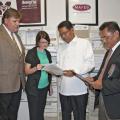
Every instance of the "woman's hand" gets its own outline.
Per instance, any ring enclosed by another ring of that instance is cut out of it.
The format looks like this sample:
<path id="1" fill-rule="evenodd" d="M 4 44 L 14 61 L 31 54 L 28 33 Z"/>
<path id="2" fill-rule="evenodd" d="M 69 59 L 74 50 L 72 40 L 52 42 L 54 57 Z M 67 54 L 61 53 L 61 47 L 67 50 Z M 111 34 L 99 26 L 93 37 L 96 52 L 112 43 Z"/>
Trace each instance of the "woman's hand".
<path id="1" fill-rule="evenodd" d="M 38 69 L 36 70 L 41 70 L 43 66 L 41 64 L 37 64 L 36 68 Z"/>
<path id="2" fill-rule="evenodd" d="M 49 96 L 52 96 L 53 94 L 53 90 L 52 85 L 50 85 L 49 92 Z"/>

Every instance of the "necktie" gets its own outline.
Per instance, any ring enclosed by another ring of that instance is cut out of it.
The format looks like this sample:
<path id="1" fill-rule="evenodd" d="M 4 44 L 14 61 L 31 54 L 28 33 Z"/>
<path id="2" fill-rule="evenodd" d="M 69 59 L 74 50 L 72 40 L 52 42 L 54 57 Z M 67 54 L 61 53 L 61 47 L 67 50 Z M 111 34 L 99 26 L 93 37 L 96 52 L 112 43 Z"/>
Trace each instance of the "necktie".
<path id="1" fill-rule="evenodd" d="M 110 59 L 112 51 L 112 49 L 110 49 L 106 58 L 104 65 L 98 78 L 98 80 L 102 81 L 105 70 Z"/>
<path id="2" fill-rule="evenodd" d="M 21 52 L 15 39 L 13 33 L 11 33 L 12 39 L 17 51 L 20 56 L 21 54 Z"/>

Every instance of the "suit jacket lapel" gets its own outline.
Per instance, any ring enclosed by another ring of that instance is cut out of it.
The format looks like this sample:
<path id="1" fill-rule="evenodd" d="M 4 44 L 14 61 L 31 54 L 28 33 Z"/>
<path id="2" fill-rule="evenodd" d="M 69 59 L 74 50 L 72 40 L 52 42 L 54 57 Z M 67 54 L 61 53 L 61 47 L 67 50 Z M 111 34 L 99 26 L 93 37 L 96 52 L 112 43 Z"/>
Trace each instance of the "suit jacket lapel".
<path id="1" fill-rule="evenodd" d="M 117 57 L 120 53 L 120 44 L 115 50 L 110 59 L 106 68 L 104 76 L 105 77 L 109 70 L 111 66 L 111 65 L 116 58 L 116 55 Z"/>
<path id="2" fill-rule="evenodd" d="M 6 40 L 7 40 L 11 47 L 14 47 L 14 44 L 10 41 L 12 41 L 10 36 L 3 26 L 1 24 L 2 28 L 3 36 L 5 36 Z"/>
<path id="3" fill-rule="evenodd" d="M 0 25 L 2 26 L 2 30 L 3 34 L 5 37 L 7 41 L 13 49 L 16 49 L 16 47 L 15 47 L 13 42 L 12 41 L 11 37 L 10 36 L 3 26 L 4 25 Z M 22 51 L 24 51 L 24 47 L 22 43 L 23 42 L 20 42 L 22 49 Z M 20 56 L 17 52 L 18 60 Z M 19 37 L 18 38 L 18 34 L 17 36 L 19 41 L 21 41 Z M 16 53 L 15 51 L 14 55 Z"/>

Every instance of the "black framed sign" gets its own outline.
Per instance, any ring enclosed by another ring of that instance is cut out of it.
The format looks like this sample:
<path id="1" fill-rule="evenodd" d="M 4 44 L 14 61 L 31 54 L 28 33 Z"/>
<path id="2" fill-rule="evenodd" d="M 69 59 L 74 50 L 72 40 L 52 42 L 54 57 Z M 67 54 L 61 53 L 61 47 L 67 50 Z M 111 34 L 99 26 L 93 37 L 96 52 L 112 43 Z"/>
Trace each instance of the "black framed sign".
<path id="1" fill-rule="evenodd" d="M 93 25 L 98 25 L 98 0 L 66 0 L 66 20 L 68 20 L 72 22 L 74 24 Z"/>
<path id="2" fill-rule="evenodd" d="M 16 9 L 20 11 L 22 13 L 22 17 L 21 21 L 20 26 L 41 26 L 46 25 L 46 0 L 0 0 L 0 5 L 1 17 L 5 10 L 11 7 Z"/>

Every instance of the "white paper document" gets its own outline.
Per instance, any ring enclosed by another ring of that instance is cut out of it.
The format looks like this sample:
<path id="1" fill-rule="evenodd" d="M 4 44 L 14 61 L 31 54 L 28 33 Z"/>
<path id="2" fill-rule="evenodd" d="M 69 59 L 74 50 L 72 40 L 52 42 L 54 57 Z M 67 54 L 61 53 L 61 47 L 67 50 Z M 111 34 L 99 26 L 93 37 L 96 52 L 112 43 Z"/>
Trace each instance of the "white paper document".
<path id="1" fill-rule="evenodd" d="M 59 76 L 63 75 L 63 70 L 56 65 L 54 64 L 47 64 L 43 65 L 42 71 L 43 70 L 44 70 L 51 74 Z"/>
<path id="2" fill-rule="evenodd" d="M 89 82 L 87 81 L 86 77 L 83 76 L 83 75 L 76 73 L 73 71 L 72 71 L 76 77 L 83 81 L 87 86 L 89 86 Z M 89 73 L 93 71 L 95 69 L 93 68 L 88 72 L 84 74 L 84 75 Z"/>

